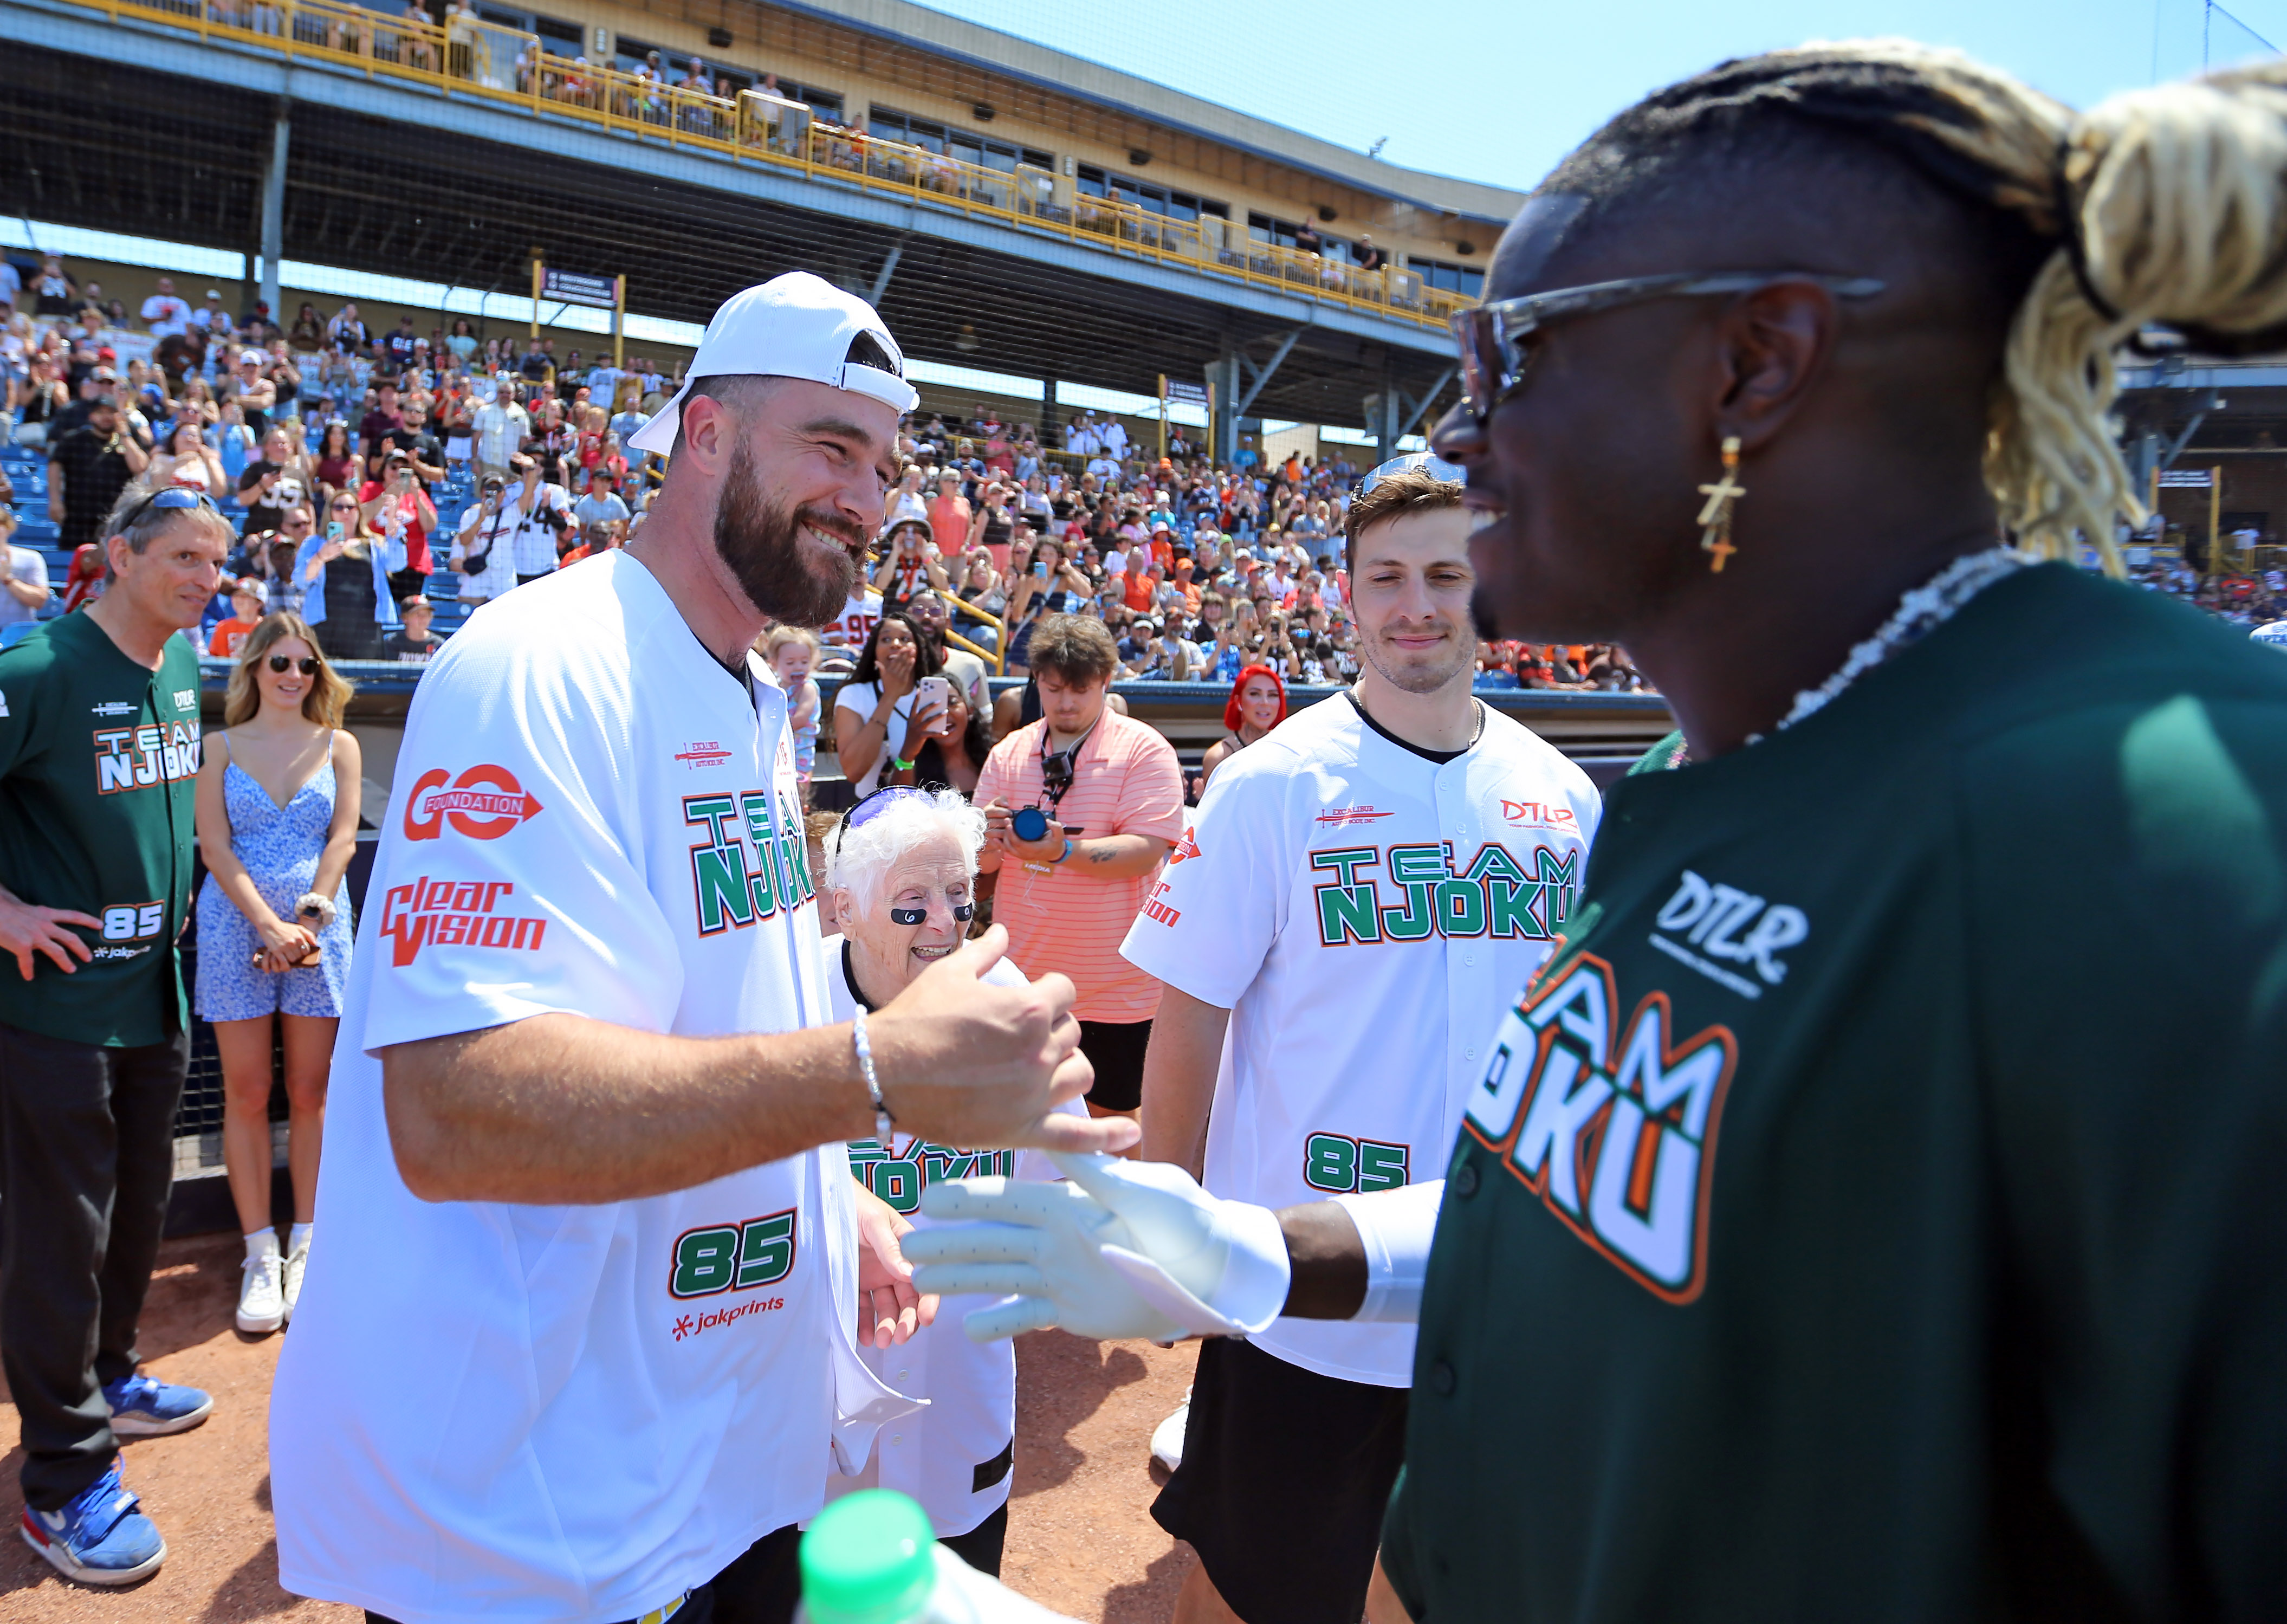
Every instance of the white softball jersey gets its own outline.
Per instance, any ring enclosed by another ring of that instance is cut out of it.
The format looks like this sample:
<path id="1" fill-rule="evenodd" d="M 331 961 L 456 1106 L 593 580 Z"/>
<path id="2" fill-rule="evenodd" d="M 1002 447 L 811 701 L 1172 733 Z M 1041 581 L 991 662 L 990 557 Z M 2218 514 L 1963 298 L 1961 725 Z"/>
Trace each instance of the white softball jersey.
<path id="1" fill-rule="evenodd" d="M 1013 1342 L 1006 1338 L 981 1345 L 968 1339 L 961 1322 L 985 1300 L 957 1295 L 943 1299 L 937 1319 L 899 1347 L 859 1346 L 856 1354 L 889 1390 L 927 1406 L 880 1426 L 872 1458 L 851 1475 L 834 1474 L 827 1485 L 828 1499 L 864 1486 L 904 1492 L 924 1508 L 939 1539 L 969 1533 L 1008 1501 L 1013 1482 L 1016 1363 Z M 921 1230 L 938 1223 L 917 1210 L 921 1192 L 931 1181 L 997 1174 L 1052 1181 L 1062 1176 L 1040 1151 L 970 1152 L 897 1133 L 889 1145 L 872 1138 L 850 1142 L 851 1172 Z M 846 972 L 843 938 L 834 935 L 823 943 L 825 974 L 835 1021 L 851 1018 L 858 997 Z M 1030 979 L 1005 957 L 980 978 L 992 986 L 1022 986 Z M 1085 1106 L 1075 1099 L 1057 1109 L 1084 1117 Z"/>
<path id="2" fill-rule="evenodd" d="M 861 584 L 853 590 L 840 614 L 821 631 L 821 640 L 827 645 L 846 648 L 854 654 L 863 647 L 882 613 L 882 596 L 878 590 Z"/>
<path id="3" fill-rule="evenodd" d="M 1379 728 L 1347 693 L 1311 705 L 1223 762 L 1121 948 L 1131 963 L 1194 998 L 1233 1011 L 1212 1104 L 1202 1182 L 1215 1195 L 1277 1208 L 1441 1179 L 1494 1022 L 1541 963 L 1578 895 L 1601 801 L 1586 773 L 1525 727 L 1482 705 L 1482 731 L 1469 749 L 1441 764 Z M 1319 1374 L 1387 1387 L 1410 1384 L 1413 1327 L 1281 1319 L 1250 1342 Z"/>
<path id="4" fill-rule="evenodd" d="M 564 1011 L 648 1032 L 695 1035 L 791 1030 L 830 1018 L 784 697 L 755 657 L 743 681 L 708 654 L 643 563 L 621 551 L 520 589 L 494 605 L 431 661 L 413 702 L 357 942 L 337 1048 L 319 1208 L 325 1220 L 273 1390 L 271 1454 L 282 1582 L 290 1591 L 364 1607 L 410 1624 L 597 1624 L 639 1616 L 709 1579 L 762 1536 L 819 1509 L 836 1408 L 861 1414 L 870 1381 L 849 1348 L 856 1303 L 854 1194 L 841 1144 L 652 1198 L 575 1206 L 421 1201 L 406 1188 L 392 1154 L 378 1052 L 386 1046 Z"/>

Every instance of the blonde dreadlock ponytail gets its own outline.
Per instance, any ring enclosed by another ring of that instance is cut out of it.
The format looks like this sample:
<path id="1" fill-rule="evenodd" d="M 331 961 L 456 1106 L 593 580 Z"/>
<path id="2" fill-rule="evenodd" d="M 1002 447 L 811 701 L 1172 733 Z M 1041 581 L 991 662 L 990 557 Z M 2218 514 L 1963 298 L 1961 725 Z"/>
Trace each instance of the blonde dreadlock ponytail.
<path id="1" fill-rule="evenodd" d="M 2077 529 L 2117 574 L 2114 515 L 2145 518 L 2105 418 L 2117 391 L 2114 356 L 2123 344 L 2155 322 L 2181 330 L 2198 350 L 2231 354 L 2281 341 L 2287 319 L 2287 63 L 2120 95 L 2070 122 L 2059 144 L 2054 204 L 2066 242 L 2037 276 L 2012 325 L 2006 354 L 2006 397 L 1996 404 L 1986 476 L 2022 545 L 2064 557 Z"/>

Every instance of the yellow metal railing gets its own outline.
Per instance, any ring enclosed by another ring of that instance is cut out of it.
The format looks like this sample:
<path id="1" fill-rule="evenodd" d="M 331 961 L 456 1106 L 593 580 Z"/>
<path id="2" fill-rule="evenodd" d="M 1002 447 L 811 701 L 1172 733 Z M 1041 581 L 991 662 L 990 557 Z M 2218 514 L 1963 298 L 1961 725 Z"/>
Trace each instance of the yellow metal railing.
<path id="1" fill-rule="evenodd" d="M 955 596 L 953 601 L 965 615 L 991 626 L 996 633 L 996 647 L 989 650 L 948 627 L 944 634 L 949 642 L 993 663 L 995 675 L 1005 675 L 1007 633 L 1005 623 L 1001 618 Z"/>
<path id="2" fill-rule="evenodd" d="M 1367 272 L 1337 260 L 1252 239 L 1246 229 L 1213 217 L 1183 222 L 1117 201 L 1061 194 L 1056 176 L 1026 165 L 1008 172 L 823 123 L 805 105 L 749 90 L 733 97 L 707 95 L 614 67 L 582 65 L 542 51 L 537 36 L 457 16 L 443 27 L 333 0 L 72 0 L 103 14 L 178 27 L 213 38 L 433 89 L 779 168 L 1061 237 L 1106 251 L 1183 267 L 1436 328 L 1474 300 L 1426 285 L 1416 272 L 1395 268 Z"/>

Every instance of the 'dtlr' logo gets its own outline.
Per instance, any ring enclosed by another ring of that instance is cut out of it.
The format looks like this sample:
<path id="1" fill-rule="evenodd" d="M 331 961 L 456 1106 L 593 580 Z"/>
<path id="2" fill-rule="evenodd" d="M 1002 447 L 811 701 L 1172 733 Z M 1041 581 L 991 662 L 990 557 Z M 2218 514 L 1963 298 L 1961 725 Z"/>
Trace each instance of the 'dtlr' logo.
<path id="1" fill-rule="evenodd" d="M 1677 1304 L 1693 1301 L 1704 1287 L 1714 1152 L 1723 1099 L 1737 1061 L 1737 1042 L 1727 1026 L 1713 1026 L 1678 1044 L 1670 1043 L 1671 1006 L 1665 992 L 1648 992 L 1621 1029 L 1612 969 L 1595 955 L 1584 954 L 1560 976 L 1547 982 L 1502 1023 L 1486 1073 L 1472 1093 L 1465 1129 L 1583 1240 L 1658 1296 Z"/>
<path id="2" fill-rule="evenodd" d="M 543 810 L 538 800 L 526 793 L 515 775 L 502 766 L 486 764 L 470 767 L 453 779 L 446 769 L 429 769 L 418 778 L 406 803 L 401 826 L 407 839 L 416 841 L 439 838 L 447 822 L 458 834 L 480 841 L 499 838 Z"/>

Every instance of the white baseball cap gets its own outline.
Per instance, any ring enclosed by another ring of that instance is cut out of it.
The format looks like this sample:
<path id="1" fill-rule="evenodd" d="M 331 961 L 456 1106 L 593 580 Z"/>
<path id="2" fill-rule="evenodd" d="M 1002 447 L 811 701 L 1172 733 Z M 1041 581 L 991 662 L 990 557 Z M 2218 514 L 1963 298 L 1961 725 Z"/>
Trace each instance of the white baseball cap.
<path id="1" fill-rule="evenodd" d="M 902 377 L 903 354 L 871 305 L 811 273 L 796 271 L 736 294 L 721 306 L 710 321 L 687 370 L 689 380 L 721 376 L 774 376 L 801 378 L 867 395 L 890 406 L 902 416 L 917 405 L 917 392 Z M 691 389 L 689 383 L 627 442 L 628 449 L 670 454 L 678 431 L 680 407 Z M 869 336 L 891 363 L 892 370 L 849 360 L 851 343 L 860 334 Z"/>

